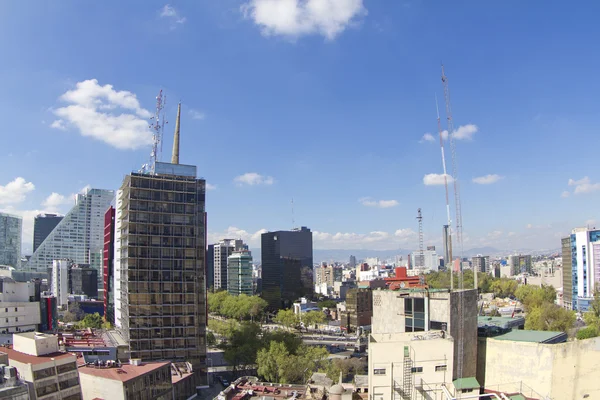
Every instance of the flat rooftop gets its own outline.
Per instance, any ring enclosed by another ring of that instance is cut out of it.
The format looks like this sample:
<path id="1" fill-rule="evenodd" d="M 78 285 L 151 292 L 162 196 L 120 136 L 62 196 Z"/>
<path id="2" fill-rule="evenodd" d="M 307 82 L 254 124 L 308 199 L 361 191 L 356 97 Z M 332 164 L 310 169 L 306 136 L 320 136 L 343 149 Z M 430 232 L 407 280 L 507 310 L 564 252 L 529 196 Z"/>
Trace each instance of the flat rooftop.
<path id="1" fill-rule="evenodd" d="M 119 367 L 97 367 L 92 365 L 88 365 L 78 368 L 79 373 L 89 375 L 100 378 L 124 382 L 131 380 L 170 364 L 170 362 L 148 362 L 137 366 L 129 364 L 124 364 Z"/>
<path id="2" fill-rule="evenodd" d="M 226 400 L 275 399 L 288 399 L 292 397 L 299 399 L 305 398 L 307 387 L 303 385 L 280 384 L 259 382 L 257 378 L 251 377 L 242 377 L 237 380 L 230 386 L 219 394 L 215 399 L 222 400 Z"/>
<path id="3" fill-rule="evenodd" d="M 30 364 L 34 365 L 46 363 L 52 361 L 53 358 L 55 361 L 68 359 L 71 358 L 74 362 L 76 359 L 76 355 L 69 353 L 65 353 L 59 352 L 53 353 L 37 356 L 27 354 L 20 352 L 8 347 L 0 347 L 0 352 L 5 353 L 8 355 L 9 360 L 13 360 L 25 364 Z"/>
<path id="4" fill-rule="evenodd" d="M 507 327 L 516 325 L 520 325 L 525 323 L 525 317 L 502 317 L 478 316 L 478 326 L 480 327 L 488 325 L 498 326 L 503 327 Z"/>
<path id="5" fill-rule="evenodd" d="M 513 341 L 537 343 L 557 343 L 566 342 L 567 336 L 564 332 L 546 331 L 522 330 L 514 330 L 502 335 L 494 337 L 493 339 L 498 340 Z"/>

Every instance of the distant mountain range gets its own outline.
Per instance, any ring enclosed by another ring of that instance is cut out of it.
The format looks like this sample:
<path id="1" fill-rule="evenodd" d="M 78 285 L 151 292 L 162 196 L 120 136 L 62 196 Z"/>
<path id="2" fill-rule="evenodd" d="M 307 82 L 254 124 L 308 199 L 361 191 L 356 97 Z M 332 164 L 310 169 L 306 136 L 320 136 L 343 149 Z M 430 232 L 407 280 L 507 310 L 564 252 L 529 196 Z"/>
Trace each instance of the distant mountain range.
<path id="1" fill-rule="evenodd" d="M 349 262 L 350 255 L 354 255 L 358 261 L 368 258 L 379 257 L 380 260 L 394 260 L 396 256 L 402 256 L 404 261 L 412 250 L 405 249 L 391 250 L 359 250 L 337 249 L 330 250 L 320 249 L 313 249 L 313 259 L 315 263 L 322 262 Z M 488 246 L 469 249 L 464 251 L 464 257 L 472 257 L 480 254 L 488 256 L 497 257 L 507 256 L 513 254 L 523 254 L 540 255 L 560 253 L 560 249 L 546 249 L 538 250 L 526 249 L 502 250 Z M 253 258 L 255 263 L 260 263 L 261 257 L 261 248 L 251 248 Z M 442 248 L 436 248 L 438 254 L 441 256 L 443 252 Z"/>

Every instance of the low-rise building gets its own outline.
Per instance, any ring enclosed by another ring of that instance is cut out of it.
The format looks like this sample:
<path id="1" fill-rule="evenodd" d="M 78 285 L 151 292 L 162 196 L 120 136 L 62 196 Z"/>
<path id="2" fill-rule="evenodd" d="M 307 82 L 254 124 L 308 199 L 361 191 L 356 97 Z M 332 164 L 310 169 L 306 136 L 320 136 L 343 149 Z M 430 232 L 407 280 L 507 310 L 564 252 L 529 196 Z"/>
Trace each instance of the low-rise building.
<path id="1" fill-rule="evenodd" d="M 115 363 L 101 363 L 104 365 L 87 365 L 79 368 L 80 377 L 84 400 L 102 399 L 119 400 L 139 399 L 158 400 L 173 400 L 173 388 L 171 380 L 171 362 L 142 362 L 138 360 L 132 360 L 132 363 L 119 365 Z"/>
<path id="2" fill-rule="evenodd" d="M 372 301 L 373 297 L 373 291 L 369 289 L 350 289 L 346 296 L 346 311 L 341 313 L 341 329 L 350 332 L 356 332 L 361 327 L 371 325 L 371 320 L 373 313 L 373 305 Z"/>
<path id="3" fill-rule="evenodd" d="M 48 400 L 52 399 L 73 400 L 82 400 L 81 390 L 75 355 L 59 351 L 58 339 L 57 335 L 49 335 L 36 332 L 13 334 L 13 346 L 0 349 L 3 353 L 7 353 L 9 365 L 16 368 L 20 378 L 28 385 L 30 400 Z"/>
<path id="4" fill-rule="evenodd" d="M 521 330 L 513 330 L 508 334 L 490 338 L 479 338 L 478 360 L 477 367 L 478 373 L 477 378 L 485 387 L 487 391 L 514 393 L 519 392 L 528 398 L 557 400 L 590 399 L 600 398 L 600 389 L 597 372 L 600 368 L 600 337 L 566 342 L 566 336 L 561 332 L 541 332 Z"/>
<path id="5" fill-rule="evenodd" d="M 4 363 L 0 364 L 0 400 L 29 400 L 29 391 L 26 383 L 19 379 L 16 368 L 9 366 Z"/>
<path id="6" fill-rule="evenodd" d="M 295 385 L 275 383 L 269 383 L 261 382 L 255 377 L 240 377 L 216 396 L 213 400 L 254 400 L 267 399 L 272 400 L 297 399 L 306 399 L 310 393 L 305 385 Z"/>
<path id="7" fill-rule="evenodd" d="M 24 332 L 37 330 L 41 321 L 40 306 L 40 292 L 39 283 L 36 287 L 36 282 L 18 282 L 11 278 L 7 277 L 0 277 L 0 334 L 11 334 L 17 332 Z"/>

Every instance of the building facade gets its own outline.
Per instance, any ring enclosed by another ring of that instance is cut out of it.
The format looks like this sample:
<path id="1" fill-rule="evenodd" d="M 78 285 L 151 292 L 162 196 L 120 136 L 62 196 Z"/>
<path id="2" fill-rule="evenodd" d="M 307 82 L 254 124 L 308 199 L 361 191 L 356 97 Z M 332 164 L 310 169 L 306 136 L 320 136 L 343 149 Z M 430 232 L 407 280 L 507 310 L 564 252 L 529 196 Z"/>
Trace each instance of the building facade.
<path id="1" fill-rule="evenodd" d="M 268 303 L 268 307 L 273 310 L 291 307 L 294 301 L 302 297 L 312 297 L 313 289 L 313 265 L 312 232 L 306 226 L 290 231 L 281 231 L 262 233 L 261 238 L 262 297 Z"/>
<path id="2" fill-rule="evenodd" d="M 477 255 L 479 256 L 472 257 L 471 262 L 473 271 L 481 272 L 483 273 L 487 273 L 491 272 L 490 258 L 489 256 L 485 256 Z"/>
<path id="3" fill-rule="evenodd" d="M 600 288 L 600 230 L 592 230 L 585 228 L 578 228 L 573 230 L 569 237 L 562 239 L 563 283 L 563 304 L 566 308 L 582 312 L 587 311 L 592 300 L 596 290 Z"/>
<path id="4" fill-rule="evenodd" d="M 79 295 L 85 295 L 89 298 L 94 299 L 98 297 L 97 283 L 98 279 L 98 272 L 96 269 L 80 265 L 73 265 L 69 271 L 69 280 L 70 294 Z"/>
<path id="5" fill-rule="evenodd" d="M 62 259 L 64 260 L 54 260 L 52 266 L 51 282 L 50 286 L 52 295 L 57 299 L 58 308 L 68 306 L 69 284 L 69 270 L 72 264 L 70 260 Z"/>
<path id="6" fill-rule="evenodd" d="M 428 246 L 427 250 L 423 250 L 423 264 L 422 268 L 426 271 L 438 271 L 439 267 L 439 257 L 435 249 L 435 246 Z M 414 252 L 410 254 L 410 265 L 414 267 L 413 269 L 422 269 L 418 266 L 419 264 L 419 252 Z"/>
<path id="7" fill-rule="evenodd" d="M 103 258 L 103 286 L 104 294 L 103 298 L 104 304 L 104 313 L 105 319 L 114 325 L 114 246 L 115 224 L 115 208 L 111 205 L 106 212 L 104 218 L 104 235 Z"/>
<path id="8" fill-rule="evenodd" d="M 212 244 L 207 246 L 206 259 L 206 286 L 207 290 L 214 290 L 214 244 Z"/>
<path id="9" fill-rule="evenodd" d="M 346 294 L 346 311 L 341 313 L 341 328 L 349 332 L 356 332 L 361 327 L 370 326 L 373 313 L 373 291 L 370 289 L 349 289 Z"/>
<path id="10" fill-rule="evenodd" d="M 33 282 L 17 282 L 8 277 L 0 277 L 0 334 L 8 334 L 38 330 L 41 322 L 40 303 L 40 288 Z"/>
<path id="11" fill-rule="evenodd" d="M 508 262 L 511 267 L 512 271 L 512 275 L 518 275 L 524 273 L 530 274 L 532 271 L 532 259 L 531 255 L 513 255 L 508 257 Z"/>
<path id="12" fill-rule="evenodd" d="M 98 189 L 87 189 L 85 193 L 77 195 L 75 205 L 65 216 L 34 252 L 27 264 L 27 269 L 37 271 L 46 272 L 47 268 L 51 267 L 53 260 L 62 259 L 68 259 L 77 264 L 89 264 L 100 272 L 104 239 L 104 215 L 114 198 L 114 191 Z"/>
<path id="13" fill-rule="evenodd" d="M 79 369 L 83 396 L 83 400 L 103 399 L 120 400 L 140 399 L 155 400 L 173 400 L 173 387 L 171 379 L 171 364 L 167 362 L 153 362 L 155 363 L 125 364 L 118 368 L 112 365 L 99 367 L 91 366 L 86 366 Z"/>
<path id="14" fill-rule="evenodd" d="M 377 290 L 373 292 L 373 305 L 372 332 L 369 347 L 369 392 L 373 399 L 390 400 L 398 398 L 442 398 L 444 387 L 449 387 L 458 379 L 476 376 L 477 352 L 477 290 L 448 291 L 442 290 L 411 289 L 397 291 Z"/>
<path id="15" fill-rule="evenodd" d="M 450 254 L 451 242 L 451 229 L 449 225 L 443 225 L 443 248 L 444 266 L 448 269 L 450 264 L 451 264 L 452 255 Z"/>
<path id="16" fill-rule="evenodd" d="M 227 280 L 228 278 L 227 287 L 229 294 L 236 296 L 243 294 L 250 296 L 253 295 L 252 256 L 250 250 L 239 250 L 234 252 L 228 257 Z"/>
<path id="17" fill-rule="evenodd" d="M 190 362 L 196 371 L 205 366 L 206 352 L 205 334 L 206 330 L 205 241 L 205 180 L 196 178 L 196 166 L 156 162 L 153 173 L 132 173 L 125 178 L 117 194 L 115 224 L 115 325 L 129 344 L 130 356 L 145 361 L 179 360 Z"/>
<path id="18" fill-rule="evenodd" d="M 59 399 L 66 400 L 82 400 L 81 388 L 79 380 L 79 374 L 77 369 L 76 356 L 72 354 L 59 352 L 58 337 L 54 335 L 48 335 L 37 332 L 13 334 L 13 348 L 5 348 L 0 350 L 8 355 L 9 365 L 17 369 L 20 379 L 26 382 L 29 388 L 29 398 L 33 400 Z"/>
<path id="19" fill-rule="evenodd" d="M 7 265 L 15 268 L 19 268 L 21 264 L 21 251 L 22 229 L 22 218 L 20 217 L 4 213 L 0 213 L 0 265 Z"/>
<path id="20" fill-rule="evenodd" d="M 34 227 L 33 248 L 33 252 L 35 252 L 39 246 L 54 229 L 60 222 L 63 218 L 63 216 L 55 214 L 46 214 L 38 214 L 34 219 Z"/>
<path id="21" fill-rule="evenodd" d="M 240 251 L 244 249 L 244 246 L 242 240 L 230 239 L 224 239 L 213 245 L 213 251 L 214 257 L 213 261 L 214 285 L 214 290 L 227 290 L 228 278 L 228 257 L 235 251 Z"/>

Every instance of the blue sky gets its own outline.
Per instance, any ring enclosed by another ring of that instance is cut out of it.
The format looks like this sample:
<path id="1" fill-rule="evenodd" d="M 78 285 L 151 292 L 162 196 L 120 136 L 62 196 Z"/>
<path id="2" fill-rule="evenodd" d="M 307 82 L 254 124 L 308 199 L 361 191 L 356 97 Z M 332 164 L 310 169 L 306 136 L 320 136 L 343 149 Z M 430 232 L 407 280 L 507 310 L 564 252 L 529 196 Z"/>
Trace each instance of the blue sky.
<path id="1" fill-rule="evenodd" d="M 143 122 L 152 111 L 160 88 L 167 94 L 167 125 L 161 159 L 169 160 L 177 101 L 183 102 L 181 163 L 197 164 L 199 173 L 215 188 L 207 194 L 210 240 L 239 235 L 257 247 L 260 230 L 288 229 L 292 226 L 291 198 L 296 225 L 306 225 L 314 231 L 315 248 L 415 249 L 416 208 L 423 208 L 426 243 L 441 244 L 441 226 L 445 222 L 444 185 L 426 185 L 425 175 L 442 173 L 435 109 L 435 94 L 444 106 L 439 62 L 445 62 L 452 99 L 458 165 L 466 248 L 491 245 L 503 249 L 560 247 L 560 237 L 576 226 L 595 223 L 600 192 L 600 174 L 596 171 L 600 56 L 597 50 L 600 28 L 596 22 L 600 6 L 592 1 L 576 8 L 566 2 L 446 2 L 363 0 L 219 0 L 159 2 L 137 2 L 0 2 L 0 80 L 0 117 L 3 122 L 0 164 L 0 209 L 23 215 L 25 251 L 30 247 L 32 217 L 41 210 L 67 212 L 73 195 L 87 185 L 116 190 L 124 176 L 149 159 L 148 132 Z M 474 178 L 498 175 L 482 181 L 494 183 L 477 184 Z M 436 140 L 422 139 L 427 132 Z"/>

